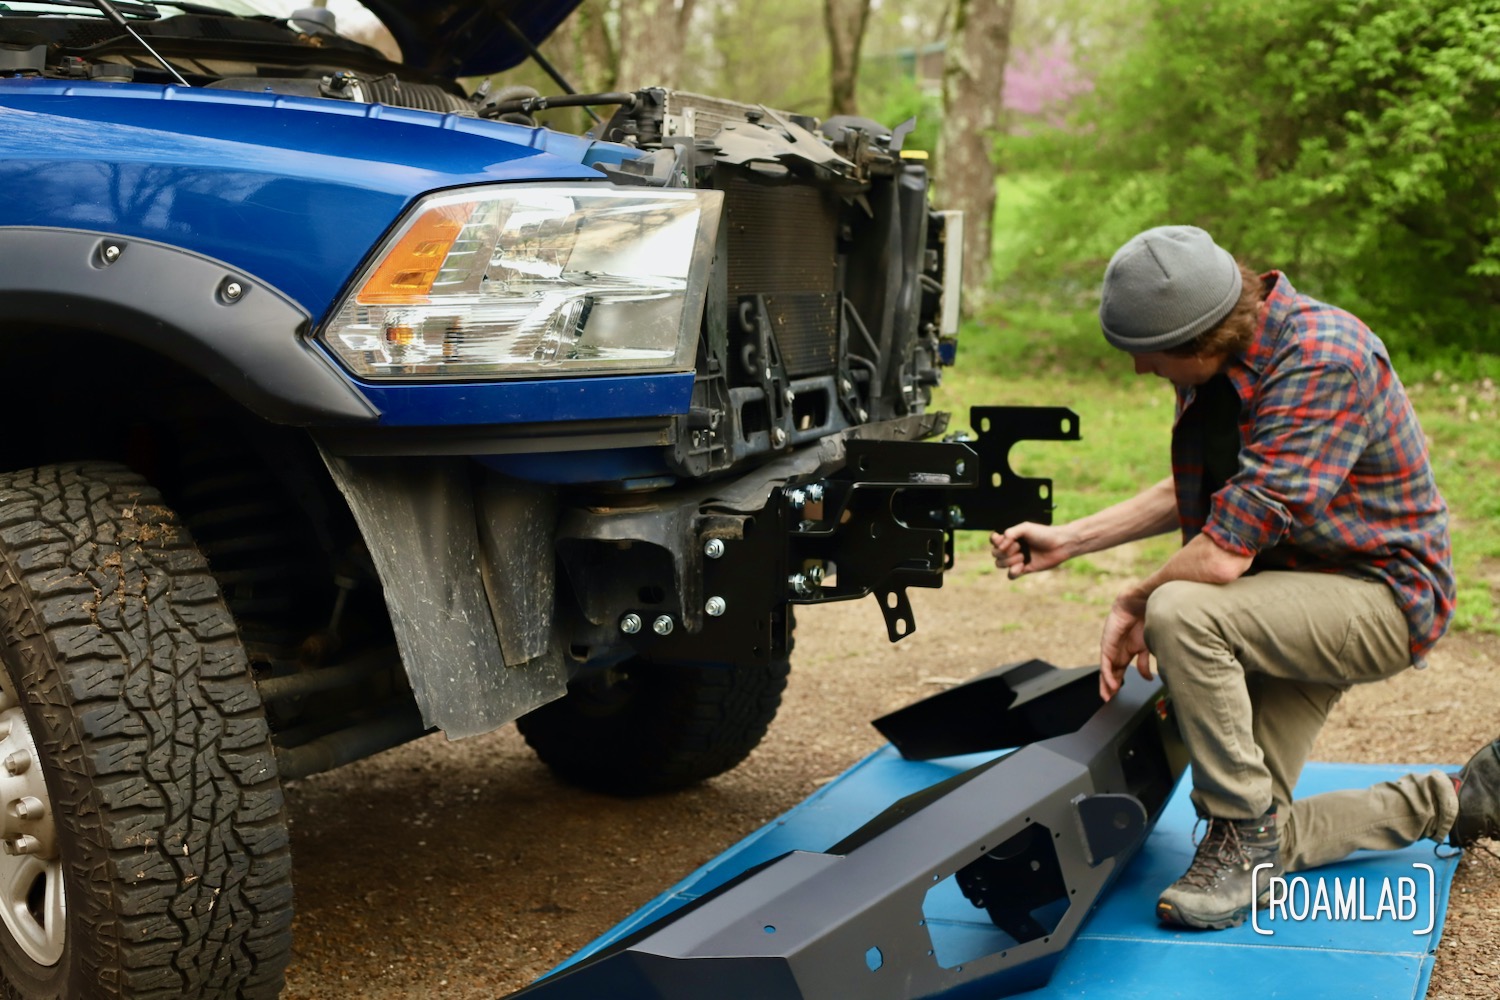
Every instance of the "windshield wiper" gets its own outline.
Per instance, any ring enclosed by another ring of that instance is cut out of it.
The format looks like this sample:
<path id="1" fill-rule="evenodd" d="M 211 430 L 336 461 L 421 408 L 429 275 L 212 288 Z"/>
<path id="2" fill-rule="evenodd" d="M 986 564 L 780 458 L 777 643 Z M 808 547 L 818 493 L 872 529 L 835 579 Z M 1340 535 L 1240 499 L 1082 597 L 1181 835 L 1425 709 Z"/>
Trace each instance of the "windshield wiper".
<path id="1" fill-rule="evenodd" d="M 185 88 L 191 87 L 176 68 L 155 51 L 131 25 L 111 0 L 92 0 L 92 5 L 96 7 L 128 34 L 159 63 Z M 144 9 L 159 18 L 161 14 L 150 3 L 130 2 L 130 8 L 137 11 Z"/>
<path id="2" fill-rule="evenodd" d="M 160 11 L 151 4 L 142 0 L 124 0 L 115 7 L 145 20 L 159 19 L 161 15 Z M 44 0 L 44 2 L 60 6 L 78 7 L 99 10 L 104 9 L 92 0 Z"/>

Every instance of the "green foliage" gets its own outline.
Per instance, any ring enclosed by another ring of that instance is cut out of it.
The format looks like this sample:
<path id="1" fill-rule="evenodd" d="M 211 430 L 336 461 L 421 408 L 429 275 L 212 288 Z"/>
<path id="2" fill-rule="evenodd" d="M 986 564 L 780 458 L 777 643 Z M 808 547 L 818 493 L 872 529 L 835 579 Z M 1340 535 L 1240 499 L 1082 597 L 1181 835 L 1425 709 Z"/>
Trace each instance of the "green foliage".
<path id="1" fill-rule="evenodd" d="M 941 95 L 925 92 L 912 77 L 898 71 L 892 72 L 893 59 L 873 62 L 867 61 L 862 69 L 859 100 L 862 115 L 893 129 L 910 118 L 916 118 L 916 127 L 905 140 L 903 148 L 925 151 L 933 155 L 937 153 L 942 116 Z"/>
<path id="2" fill-rule="evenodd" d="M 1012 282 L 1094 285 L 1111 250 L 1141 228 L 1166 222 L 1198 223 L 1253 266 L 1285 269 L 1299 289 L 1357 312 L 1396 350 L 1419 355 L 1436 348 L 1500 350 L 1500 211 L 1494 180 L 1500 173 L 1500 3 L 1490 0 L 1267 0 L 1254 4 L 1193 0 L 1131 0 L 1139 36 L 1112 62 L 1097 68 L 1094 90 L 1068 128 L 1003 140 L 1001 158 L 1012 169 L 1044 170 L 1054 177 L 1049 196 L 1025 225 L 1034 246 L 1024 269 L 1006 272 Z"/>
<path id="3" fill-rule="evenodd" d="M 780 0 L 722 0 L 701 5 L 699 23 L 708 29 L 690 39 L 689 53 L 683 64 L 683 89 L 807 114 L 826 115 L 829 96 L 829 58 L 827 37 L 822 17 L 822 5 Z"/>

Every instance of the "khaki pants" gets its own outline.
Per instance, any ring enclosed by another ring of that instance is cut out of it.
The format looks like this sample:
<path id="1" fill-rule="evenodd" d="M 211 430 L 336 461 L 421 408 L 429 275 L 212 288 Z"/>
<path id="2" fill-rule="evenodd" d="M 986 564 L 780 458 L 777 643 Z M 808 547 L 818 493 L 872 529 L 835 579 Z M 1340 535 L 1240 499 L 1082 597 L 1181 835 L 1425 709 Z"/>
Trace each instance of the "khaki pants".
<path id="1" fill-rule="evenodd" d="M 1255 818 L 1277 805 L 1282 863 L 1289 872 L 1332 862 L 1358 849 L 1395 849 L 1425 838 L 1444 840 L 1457 815 L 1457 797 L 1448 774 L 1435 770 L 1360 790 L 1331 792 L 1292 802 L 1292 790 L 1329 711 L 1352 684 L 1382 680 L 1410 666 L 1407 623 L 1389 588 L 1380 582 L 1315 572 L 1262 572 L 1222 585 L 1174 581 L 1161 586 L 1148 601 L 1145 635 L 1173 701 L 1192 764 L 1193 800 L 1200 815 L 1231 819 Z"/>

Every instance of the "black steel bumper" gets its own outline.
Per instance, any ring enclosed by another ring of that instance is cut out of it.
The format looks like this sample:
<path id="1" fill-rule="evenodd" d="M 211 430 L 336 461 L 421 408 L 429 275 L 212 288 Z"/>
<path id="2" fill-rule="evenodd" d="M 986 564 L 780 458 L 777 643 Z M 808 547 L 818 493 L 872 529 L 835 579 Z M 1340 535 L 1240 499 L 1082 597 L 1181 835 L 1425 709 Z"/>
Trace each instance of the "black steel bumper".
<path id="1" fill-rule="evenodd" d="M 1159 685 L 1127 685 L 1113 702 L 1099 708 L 1095 670 L 1061 671 L 1035 661 L 999 671 L 942 697 L 994 710 L 982 728 L 963 737 L 971 743 L 1039 735 L 1096 708 L 1077 730 L 1050 736 L 904 799 L 825 852 L 792 852 L 753 870 L 595 955 L 513 995 L 546 1000 L 613 998 L 808 1000 L 853 996 L 882 1000 L 933 997 L 991 999 L 1042 985 L 1096 902 L 1154 825 L 1186 762 L 1168 700 Z M 945 964 L 924 917 L 926 894 L 950 875 L 998 927 L 992 951 Z M 881 720 L 918 753 L 936 748 L 934 725 L 950 714 L 940 703 Z"/>

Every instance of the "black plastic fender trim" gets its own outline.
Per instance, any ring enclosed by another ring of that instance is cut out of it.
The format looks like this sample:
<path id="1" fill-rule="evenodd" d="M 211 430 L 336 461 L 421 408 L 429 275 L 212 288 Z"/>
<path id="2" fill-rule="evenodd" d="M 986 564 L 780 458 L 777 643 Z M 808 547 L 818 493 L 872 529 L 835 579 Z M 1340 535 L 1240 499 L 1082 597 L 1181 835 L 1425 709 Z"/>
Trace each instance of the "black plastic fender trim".
<path id="1" fill-rule="evenodd" d="M 255 413 L 272 422 L 303 426 L 375 422 L 379 413 L 306 339 L 313 319 L 299 304 L 272 286 L 221 261 L 155 241 L 91 231 L 45 227 L 0 227 L 0 337 L 15 335 L 19 328 L 40 324 L 84 328 L 119 337 L 167 356 L 204 376 Z"/>

